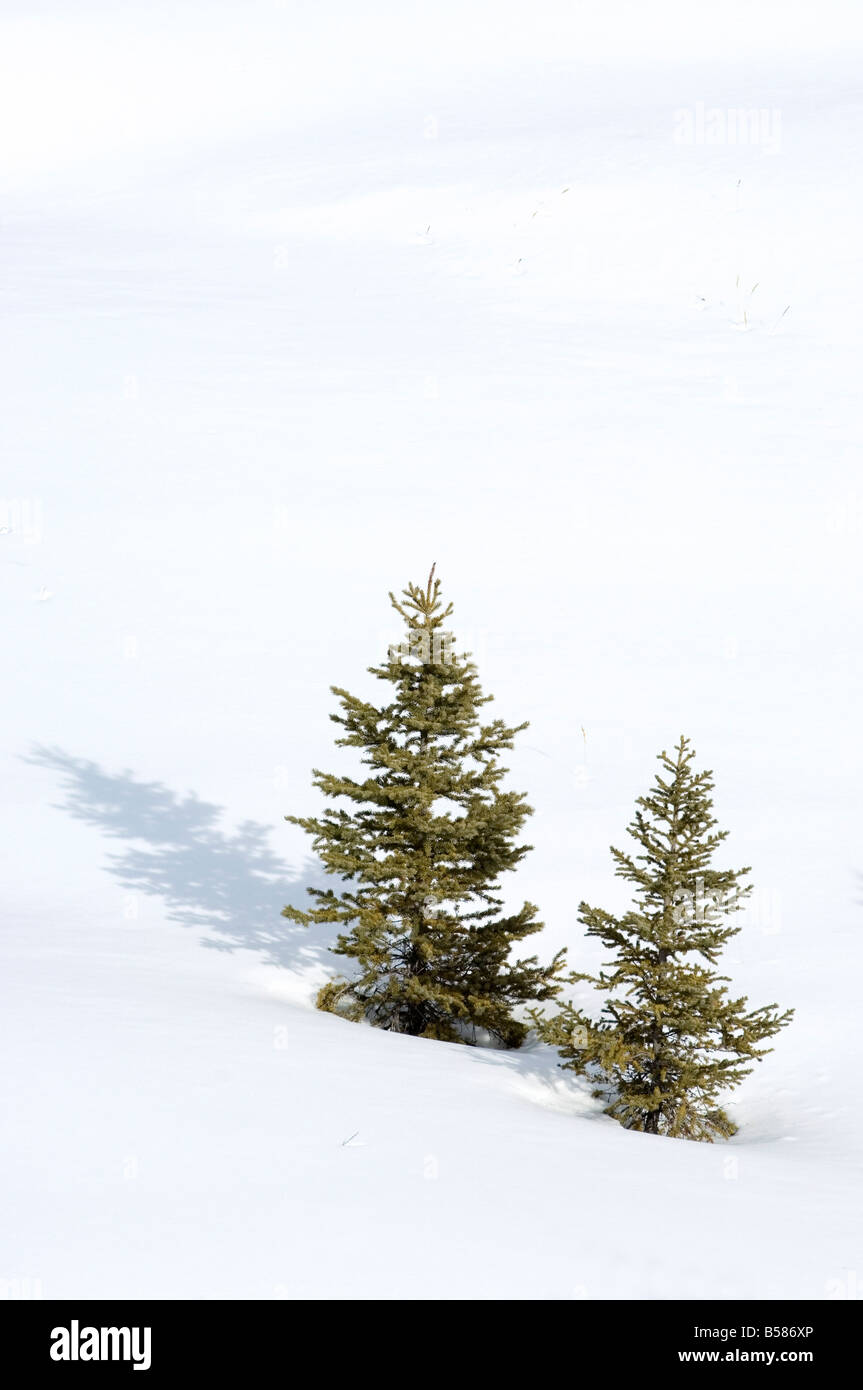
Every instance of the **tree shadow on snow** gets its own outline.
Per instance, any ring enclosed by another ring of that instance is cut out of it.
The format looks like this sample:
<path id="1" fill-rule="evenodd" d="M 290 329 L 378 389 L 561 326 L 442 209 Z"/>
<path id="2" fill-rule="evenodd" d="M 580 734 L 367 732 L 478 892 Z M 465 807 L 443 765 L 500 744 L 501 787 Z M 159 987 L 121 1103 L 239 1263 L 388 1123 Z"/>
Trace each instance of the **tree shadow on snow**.
<path id="1" fill-rule="evenodd" d="M 528 1040 L 520 1049 L 509 1049 L 477 1047 L 470 1049 L 471 1060 L 478 1064 L 496 1067 L 508 1075 L 510 1089 L 523 1100 L 531 1104 L 560 1114 L 591 1119 L 605 1119 L 602 1113 L 602 1105 L 593 1098 L 591 1084 L 560 1066 L 556 1050 L 530 1034 Z"/>
<path id="2" fill-rule="evenodd" d="M 193 794 L 181 798 L 161 783 L 139 781 L 129 770 L 115 776 L 88 760 L 73 757 L 59 748 L 36 746 L 24 761 L 51 769 L 61 776 L 65 800 L 57 805 L 109 837 L 129 842 L 109 857 L 108 870 L 128 892 L 155 895 L 164 900 L 170 920 L 205 932 L 201 945 L 224 952 L 243 949 L 260 952 L 265 963 L 304 972 L 325 960 L 338 929 L 324 924 L 307 928 L 290 922 L 279 914 L 286 904 L 301 907 L 313 906 L 307 887 L 338 887 L 338 882 L 310 857 L 295 871 L 274 854 L 269 844 L 269 826 L 246 820 L 233 833 L 220 827 L 223 808 L 197 799 Z"/>

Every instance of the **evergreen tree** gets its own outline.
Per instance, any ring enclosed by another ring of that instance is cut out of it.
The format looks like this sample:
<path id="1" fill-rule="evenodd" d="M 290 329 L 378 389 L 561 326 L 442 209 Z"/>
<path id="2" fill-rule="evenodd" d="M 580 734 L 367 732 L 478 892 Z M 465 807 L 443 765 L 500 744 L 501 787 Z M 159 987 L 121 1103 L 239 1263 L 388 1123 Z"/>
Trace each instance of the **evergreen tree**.
<path id="1" fill-rule="evenodd" d="M 522 1043 L 528 1026 L 512 1016 L 514 1007 L 556 995 L 563 951 L 546 967 L 534 957 L 511 961 L 511 946 L 541 929 L 532 903 L 509 915 L 501 915 L 498 875 L 515 868 L 532 847 L 513 843 L 531 810 L 523 794 L 500 789 L 506 771 L 498 759 L 526 724 L 512 728 L 499 719 L 481 724 L 479 710 L 494 697 L 483 695 L 469 653 L 455 655 L 452 634 L 443 629 L 453 605 L 443 608 L 433 566 L 426 588 L 409 583 L 400 601 L 388 596 L 407 628 L 401 646 L 390 648 L 385 665 L 369 667 L 370 673 L 391 687 L 388 703 L 379 707 L 332 686 L 343 712 L 329 716 L 345 731 L 336 744 L 358 749 L 369 774 L 359 779 L 314 771 L 315 784 L 327 797 L 349 803 L 318 818 L 285 817 L 308 832 L 328 873 L 339 875 L 347 884 L 344 891 L 309 889 L 317 905 L 306 911 L 287 906 L 282 914 L 299 923 L 336 922 L 351 929 L 339 936 L 334 951 L 358 963 L 356 975 L 328 983 L 319 993 L 317 1006 L 354 1020 L 366 1019 L 385 1029 L 450 1041 L 474 1041 L 480 1028 L 511 1048 Z"/>
<path id="2" fill-rule="evenodd" d="M 552 1020 L 533 1015 L 543 1038 L 560 1048 L 564 1066 L 595 1081 L 595 1095 L 608 1100 L 606 1111 L 629 1129 L 705 1141 L 732 1135 L 737 1128 L 718 1104 L 719 1095 L 738 1084 L 769 1049 L 758 1045 L 789 1023 L 794 1010 L 780 1014 L 775 1004 L 748 1011 L 746 998 L 729 998 L 726 978 L 712 969 L 727 941 L 741 930 L 731 920 L 752 889 L 740 882 L 750 871 L 711 868 L 714 853 L 729 833 L 715 830 L 712 772 L 693 770 L 694 751 L 687 738 L 681 738 L 673 757 L 660 754 L 661 769 L 649 794 L 640 798 L 628 832 L 642 852 L 629 854 L 612 847 L 616 875 L 634 885 L 634 906 L 620 918 L 581 902 L 578 920 L 614 955 L 596 975 L 573 973 L 571 981 L 587 980 L 608 996 L 598 1023 L 569 1003 Z"/>

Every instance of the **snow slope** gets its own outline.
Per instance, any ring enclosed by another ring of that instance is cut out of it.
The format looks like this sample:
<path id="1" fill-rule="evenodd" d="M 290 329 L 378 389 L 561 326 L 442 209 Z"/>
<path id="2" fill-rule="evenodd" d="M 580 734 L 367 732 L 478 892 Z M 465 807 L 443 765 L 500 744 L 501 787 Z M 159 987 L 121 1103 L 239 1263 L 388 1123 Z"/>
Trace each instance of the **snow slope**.
<path id="1" fill-rule="evenodd" d="M 0 1295 L 89 1296 L 848 1297 L 862 1289 L 859 980 L 861 972 L 860 467 L 861 21 L 855 4 L 626 3 L 284 4 L 60 4 L 6 2 L 0 15 L 3 361 L 0 595 L 6 666 L 0 745 L 0 841 L 3 845 Z M 726 966 L 753 1001 L 795 1006 L 797 1020 L 731 1104 L 741 1132 L 725 1147 L 684 1144 L 623 1133 L 540 1046 L 512 1054 L 392 1037 L 314 1012 L 314 989 L 333 967 L 325 937 L 291 929 L 278 912 L 320 874 L 284 813 L 312 811 L 311 766 L 333 766 L 330 682 L 371 692 L 365 668 L 395 635 L 385 596 L 434 561 L 502 717 L 532 722 L 511 760 L 512 784 L 530 791 L 534 851 L 506 892 L 541 905 L 545 954 L 565 943 L 579 967 L 597 963 L 576 922 L 578 899 L 620 905 L 609 857 L 662 748 L 686 731 L 715 776 L 731 862 L 752 864 L 756 894 Z"/>

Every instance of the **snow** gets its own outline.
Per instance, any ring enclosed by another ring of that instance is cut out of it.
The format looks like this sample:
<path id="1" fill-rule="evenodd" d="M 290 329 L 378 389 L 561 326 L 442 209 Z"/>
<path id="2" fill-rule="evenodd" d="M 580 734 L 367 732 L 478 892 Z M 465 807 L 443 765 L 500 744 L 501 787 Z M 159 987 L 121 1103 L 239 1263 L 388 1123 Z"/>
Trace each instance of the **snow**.
<path id="1" fill-rule="evenodd" d="M 4 859 L 0 1292 L 61 1297 L 844 1297 L 858 1289 L 861 1249 L 860 838 L 860 352 L 860 18 L 853 4 L 698 7 L 671 2 L 395 5 L 81 4 L 73 17 L 45 1 L 5 4 L 0 19 L 4 297 L 0 616 L 6 657 L 0 810 Z M 506 885 L 507 901 L 540 905 L 546 958 L 564 943 L 578 969 L 598 961 L 576 922 L 578 900 L 621 906 L 610 858 L 661 751 L 685 731 L 714 774 L 729 863 L 752 865 L 755 892 L 724 962 L 738 989 L 798 1014 L 730 1104 L 741 1131 L 729 1145 L 682 1144 L 623 1132 L 540 1045 L 511 1054 L 391 1036 L 315 1012 L 313 992 L 334 967 L 327 930 L 305 933 L 278 915 L 320 877 L 302 833 L 281 818 L 317 809 L 310 769 L 349 766 L 333 745 L 331 682 L 374 697 L 368 667 L 400 636 L 385 598 L 434 562 L 500 717 L 532 723 L 509 758 L 512 786 L 529 791 L 533 852 Z M 740 140 L 738 110 L 756 111 L 755 143 Z"/>

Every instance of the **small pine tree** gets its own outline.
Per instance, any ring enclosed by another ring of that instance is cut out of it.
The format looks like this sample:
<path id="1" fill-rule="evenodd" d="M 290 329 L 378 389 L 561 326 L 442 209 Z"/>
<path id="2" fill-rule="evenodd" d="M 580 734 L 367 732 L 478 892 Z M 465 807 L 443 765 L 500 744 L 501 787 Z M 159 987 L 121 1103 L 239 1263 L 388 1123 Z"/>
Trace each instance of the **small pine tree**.
<path id="1" fill-rule="evenodd" d="M 564 1066 L 595 1081 L 595 1095 L 608 1100 L 606 1111 L 627 1128 L 707 1142 L 733 1134 L 737 1128 L 717 1103 L 721 1093 L 737 1085 L 769 1049 L 758 1045 L 791 1021 L 793 1009 L 779 1015 L 776 1004 L 747 1011 L 747 998 L 729 998 L 726 978 L 712 970 L 725 943 L 740 931 L 728 918 L 742 906 L 752 887 L 740 885 L 750 869 L 720 870 L 711 867 L 712 856 L 729 832 L 714 830 L 712 772 L 693 770 L 694 751 L 687 738 L 681 738 L 673 758 L 660 754 L 661 770 L 650 793 L 640 798 L 628 831 L 642 852 L 630 855 L 612 847 L 616 875 L 635 885 L 635 906 L 620 918 L 581 902 L 578 919 L 614 956 L 597 975 L 573 973 L 571 981 L 586 980 L 608 995 L 598 1024 L 569 1003 L 551 1020 L 533 1014 L 541 1035 L 560 1049 Z"/>
<path id="2" fill-rule="evenodd" d="M 405 640 L 370 674 L 393 687 L 389 702 L 380 708 L 333 686 L 343 711 L 330 717 L 345 730 L 337 745 L 359 748 L 370 774 L 361 780 L 314 771 L 315 785 L 328 797 L 349 802 L 350 810 L 328 808 L 322 818 L 285 817 L 314 837 L 314 847 L 326 869 L 352 885 L 344 891 L 310 889 L 317 906 L 306 911 L 286 906 L 283 915 L 299 923 L 336 922 L 351 928 L 339 936 L 334 951 L 359 963 L 356 977 L 329 982 L 318 994 L 318 1006 L 354 1020 L 366 1019 L 384 1029 L 450 1041 L 474 1041 L 480 1028 L 510 1048 L 521 1044 L 528 1026 L 512 1016 L 513 1007 L 556 995 L 563 951 L 546 967 L 535 958 L 511 961 L 510 947 L 542 928 L 530 902 L 513 915 L 500 916 L 499 874 L 514 869 L 532 847 L 513 843 L 531 809 L 522 793 L 500 790 L 505 771 L 498 759 L 526 724 L 511 729 L 500 720 L 481 725 L 478 710 L 493 697 L 483 695 L 469 654 L 455 655 L 452 634 L 443 630 L 453 605 L 443 608 L 433 566 L 426 588 L 409 584 L 400 603 L 391 592 L 390 601 L 406 625 Z"/>

